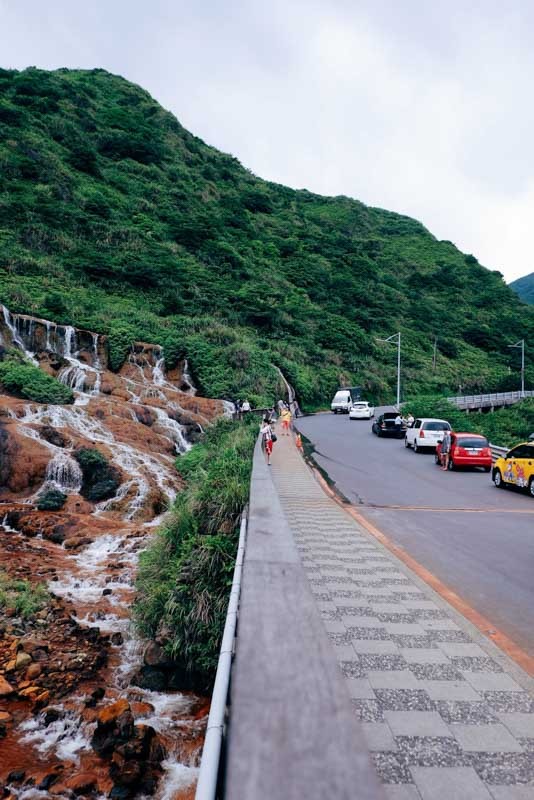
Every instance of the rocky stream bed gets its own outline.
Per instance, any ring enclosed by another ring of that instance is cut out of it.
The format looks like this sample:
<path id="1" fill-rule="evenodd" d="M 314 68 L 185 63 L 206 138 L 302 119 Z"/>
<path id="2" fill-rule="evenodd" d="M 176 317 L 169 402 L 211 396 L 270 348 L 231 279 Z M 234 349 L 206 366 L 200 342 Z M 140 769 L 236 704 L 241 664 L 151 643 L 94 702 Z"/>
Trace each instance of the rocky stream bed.
<path id="1" fill-rule="evenodd" d="M 163 800 L 186 800 L 192 798 L 210 701 L 189 691 L 187 681 L 166 658 L 161 641 L 144 642 L 136 636 L 130 618 L 138 556 L 149 540 L 181 485 L 174 464 L 175 455 L 186 451 L 207 422 L 226 411 L 223 403 L 198 397 L 184 363 L 165 375 L 162 348 L 137 342 L 118 375 L 108 369 L 106 337 L 12 313 L 0 306 L 0 346 L 21 348 L 33 362 L 75 390 L 74 406 L 43 405 L 0 394 L 0 571 L 10 579 L 45 585 L 49 595 L 42 609 L 25 618 L 9 605 L 0 606 L 0 796 L 26 799 L 50 797 L 100 797 L 129 798 L 154 796 Z M 75 457 L 79 448 L 96 448 L 110 462 L 117 476 L 117 491 L 105 501 L 91 502 L 83 494 L 81 472 Z M 36 502 L 46 488 L 56 488 L 68 496 L 61 511 L 37 511 Z"/>

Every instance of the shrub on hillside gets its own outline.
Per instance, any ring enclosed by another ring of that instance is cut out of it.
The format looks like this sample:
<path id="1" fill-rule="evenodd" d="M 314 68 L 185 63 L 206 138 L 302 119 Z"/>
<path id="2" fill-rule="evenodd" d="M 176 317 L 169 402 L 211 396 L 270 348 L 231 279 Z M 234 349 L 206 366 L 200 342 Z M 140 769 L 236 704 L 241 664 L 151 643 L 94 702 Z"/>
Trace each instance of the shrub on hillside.
<path id="1" fill-rule="evenodd" d="M 165 649 L 179 672 L 189 677 L 197 689 L 208 689 L 215 674 L 236 553 L 241 513 L 248 499 L 253 447 L 257 433 L 257 420 L 236 423 L 228 420 L 220 420 L 204 434 L 202 442 L 178 460 L 177 466 L 186 483 L 186 488 L 178 497 L 168 521 L 158 533 L 149 549 L 142 554 L 137 582 L 138 596 L 135 609 L 138 625 L 145 636 L 162 636 L 166 641 Z"/>
<path id="2" fill-rule="evenodd" d="M 27 619 L 31 618 L 48 604 L 50 597 L 44 585 L 40 584 L 33 586 L 27 581 L 18 579 L 11 579 L 6 572 L 0 569 L 0 608 L 14 608 L 17 616 Z"/>
<path id="3" fill-rule="evenodd" d="M 67 495 L 57 489 L 49 489 L 39 494 L 37 505 L 38 510 L 43 511 L 59 511 L 64 505 L 67 499 Z"/>
<path id="4" fill-rule="evenodd" d="M 83 479 L 81 494 L 89 500 L 95 502 L 110 498 L 115 494 L 120 483 L 120 476 L 118 472 L 101 452 L 95 448 L 81 448 L 73 453 L 82 471 Z"/>
<path id="5" fill-rule="evenodd" d="M 55 404 L 71 404 L 74 400 L 74 395 L 72 389 L 62 384 L 56 379 L 42 371 L 36 366 L 27 362 L 21 362 L 8 355 L 0 364 L 0 383 L 6 391 L 35 402 Z"/>

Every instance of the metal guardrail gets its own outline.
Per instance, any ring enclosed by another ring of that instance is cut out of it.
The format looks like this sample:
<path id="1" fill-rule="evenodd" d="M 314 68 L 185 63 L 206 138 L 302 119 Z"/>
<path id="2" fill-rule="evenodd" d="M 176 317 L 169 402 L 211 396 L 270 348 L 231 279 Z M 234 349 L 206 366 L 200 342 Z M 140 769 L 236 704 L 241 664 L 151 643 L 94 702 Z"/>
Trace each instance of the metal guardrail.
<path id="1" fill-rule="evenodd" d="M 228 697 L 236 631 L 241 585 L 241 578 L 245 553 L 247 526 L 247 509 L 245 509 L 241 519 L 240 535 L 233 578 L 215 681 L 195 796 L 195 800 L 216 800 L 218 791 L 222 745 L 225 732 Z"/>
<path id="2" fill-rule="evenodd" d="M 530 397 L 534 397 L 534 391 L 530 390 L 525 392 L 517 391 L 513 392 L 493 393 L 474 395 L 446 397 L 448 401 L 460 408 L 478 408 L 513 404 L 523 399 Z"/>
<path id="3" fill-rule="evenodd" d="M 505 456 L 509 449 L 510 448 L 506 448 L 494 445 L 490 443 L 490 448 L 491 450 L 493 463 L 495 463 L 496 459 L 499 457 Z"/>

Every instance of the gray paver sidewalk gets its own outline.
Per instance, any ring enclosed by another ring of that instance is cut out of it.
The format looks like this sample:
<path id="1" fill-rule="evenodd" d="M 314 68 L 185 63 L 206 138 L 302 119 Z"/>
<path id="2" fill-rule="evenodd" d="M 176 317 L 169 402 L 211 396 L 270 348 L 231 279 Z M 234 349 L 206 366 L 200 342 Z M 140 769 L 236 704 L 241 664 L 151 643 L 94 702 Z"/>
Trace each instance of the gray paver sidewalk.
<path id="1" fill-rule="evenodd" d="M 389 800 L 534 800 L 534 696 L 523 688 L 529 681 L 511 662 L 458 617 L 457 613 L 372 537 L 323 491 L 289 437 L 279 436 L 273 453 L 272 477 L 292 531 L 320 613 L 332 643 L 332 652 L 343 672 L 355 714 L 360 718 L 374 762 Z"/>

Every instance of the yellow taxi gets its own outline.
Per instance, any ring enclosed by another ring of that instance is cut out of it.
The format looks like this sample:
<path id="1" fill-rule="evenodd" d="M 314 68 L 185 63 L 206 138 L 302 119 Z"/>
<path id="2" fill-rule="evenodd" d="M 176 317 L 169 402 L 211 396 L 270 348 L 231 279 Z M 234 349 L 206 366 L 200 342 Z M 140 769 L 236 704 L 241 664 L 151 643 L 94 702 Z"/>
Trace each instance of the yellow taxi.
<path id="1" fill-rule="evenodd" d="M 496 487 L 501 488 L 511 485 L 527 490 L 532 497 L 534 497 L 534 441 L 529 441 L 515 446 L 503 456 L 498 458 L 493 466 L 492 477 Z"/>

